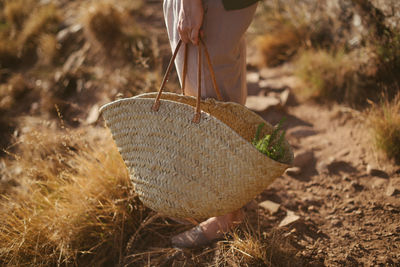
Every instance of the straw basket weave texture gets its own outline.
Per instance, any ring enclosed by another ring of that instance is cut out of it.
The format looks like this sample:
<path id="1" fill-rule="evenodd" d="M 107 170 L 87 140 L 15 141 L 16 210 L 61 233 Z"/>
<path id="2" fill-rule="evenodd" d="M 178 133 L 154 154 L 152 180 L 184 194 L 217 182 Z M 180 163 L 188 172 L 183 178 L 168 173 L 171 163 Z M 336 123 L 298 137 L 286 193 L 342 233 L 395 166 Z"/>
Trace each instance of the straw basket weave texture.
<path id="1" fill-rule="evenodd" d="M 196 105 L 196 98 L 165 92 L 161 97 L 159 111 L 151 110 L 157 94 L 151 93 L 115 101 L 102 107 L 101 111 L 127 167 L 136 192 L 145 205 L 165 215 L 177 217 L 205 218 L 229 213 L 241 207 L 262 191 L 277 177 L 283 174 L 293 159 L 293 154 L 289 144 L 284 140 L 285 153 L 283 163 L 272 160 L 257 150 L 251 143 L 255 135 L 257 127 L 261 122 L 266 124 L 262 132 L 263 135 L 272 132 L 274 128 L 259 116 L 239 104 L 208 99 L 199 103 L 202 111 L 200 123 L 192 123 L 193 110 Z"/>

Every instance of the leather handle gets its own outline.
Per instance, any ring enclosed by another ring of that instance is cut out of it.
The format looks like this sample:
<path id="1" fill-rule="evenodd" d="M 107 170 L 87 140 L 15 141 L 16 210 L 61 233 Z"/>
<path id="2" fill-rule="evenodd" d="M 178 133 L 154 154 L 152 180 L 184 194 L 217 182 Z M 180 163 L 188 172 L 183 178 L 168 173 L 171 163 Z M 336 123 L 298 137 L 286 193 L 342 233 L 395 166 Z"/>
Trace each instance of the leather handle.
<path id="1" fill-rule="evenodd" d="M 198 47 L 198 87 L 196 107 L 196 111 L 194 117 L 192 121 L 196 123 L 200 123 L 201 111 L 200 107 L 201 97 L 201 47 L 204 47 L 205 57 L 207 61 L 215 92 L 218 100 L 223 101 L 218 87 L 216 81 L 215 74 L 213 69 L 208 51 L 206 45 L 200 37 L 200 41 Z M 182 40 L 179 41 L 169 62 L 167 69 L 165 73 L 158 93 L 152 108 L 154 111 L 158 111 L 160 104 L 160 99 L 169 75 L 171 71 L 174 61 L 182 44 Z M 185 87 L 187 72 L 187 62 L 188 46 L 189 45 L 185 44 L 184 58 L 184 62 L 182 80 L 182 94 L 185 95 Z"/>

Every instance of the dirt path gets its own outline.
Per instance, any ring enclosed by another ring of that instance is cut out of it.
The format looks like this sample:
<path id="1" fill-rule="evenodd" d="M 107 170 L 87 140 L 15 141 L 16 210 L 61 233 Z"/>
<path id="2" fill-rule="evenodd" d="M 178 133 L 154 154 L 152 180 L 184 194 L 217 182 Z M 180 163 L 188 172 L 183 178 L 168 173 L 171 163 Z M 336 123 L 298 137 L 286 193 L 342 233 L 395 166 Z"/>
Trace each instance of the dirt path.
<path id="1" fill-rule="evenodd" d="M 299 85 L 292 73 L 292 68 L 289 64 L 273 69 L 253 69 L 248 73 L 249 95 L 255 101 L 252 106 L 260 115 L 273 124 L 277 123 L 282 117 L 286 117 L 287 137 L 294 149 L 296 167 L 277 180 L 263 193 L 247 206 L 248 219 L 262 231 L 268 232 L 275 229 L 282 231 L 289 241 L 298 251 L 297 255 L 312 265 L 321 266 L 400 266 L 400 168 L 385 160 L 376 152 L 362 116 L 359 112 L 340 106 L 323 106 L 308 102 L 298 104 L 293 95 L 293 87 Z M 148 0 L 147 4 L 150 20 L 159 21 L 154 25 L 159 35 L 164 32 L 161 16 L 160 2 Z M 260 96 L 276 100 L 266 105 L 265 98 L 261 99 L 261 108 L 259 100 Z M 270 211 L 267 209 L 279 205 L 279 209 Z M 263 203 L 267 208 L 262 208 Z"/>
<path id="2" fill-rule="evenodd" d="M 294 149 L 296 167 L 290 170 L 282 177 L 278 179 L 257 199 L 258 204 L 268 200 L 280 205 L 275 215 L 268 211 L 272 204 L 267 201 L 267 210 L 253 205 L 249 212 L 254 214 L 258 210 L 261 215 L 261 223 L 266 229 L 283 228 L 292 245 L 299 250 L 298 255 L 312 264 L 331 266 L 400 266 L 400 168 L 385 160 L 376 152 L 363 118 L 359 112 L 340 106 L 321 106 L 310 102 L 298 104 L 292 98 L 284 107 L 278 104 L 258 113 L 273 124 L 277 123 L 282 117 L 286 117 L 287 137 Z M 277 69 L 256 70 L 253 74 L 249 72 L 250 94 L 279 98 L 285 90 L 290 92 L 295 80 L 285 66 Z M 290 223 L 282 227 L 278 227 L 286 216 Z"/>

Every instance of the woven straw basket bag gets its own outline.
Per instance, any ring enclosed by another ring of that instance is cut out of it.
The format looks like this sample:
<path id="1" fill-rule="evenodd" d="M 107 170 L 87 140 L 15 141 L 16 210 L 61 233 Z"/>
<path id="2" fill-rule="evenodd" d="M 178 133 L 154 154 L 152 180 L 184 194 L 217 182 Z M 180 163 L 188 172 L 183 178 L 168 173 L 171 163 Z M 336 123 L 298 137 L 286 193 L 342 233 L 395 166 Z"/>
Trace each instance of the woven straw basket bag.
<path id="1" fill-rule="evenodd" d="M 281 162 L 274 161 L 258 151 L 251 143 L 259 123 L 266 123 L 261 134 L 270 133 L 275 129 L 260 117 L 243 106 L 235 103 L 217 101 L 213 99 L 200 100 L 200 79 L 198 79 L 198 98 L 171 93 L 161 93 L 181 43 L 179 42 L 168 67 L 159 92 L 139 95 L 131 98 L 117 100 L 103 106 L 101 111 L 127 167 L 136 192 L 144 204 L 152 209 L 168 216 L 198 219 L 221 215 L 237 210 L 261 192 L 277 177 L 283 174 L 293 159 L 293 154 L 289 144 L 284 139 L 285 154 Z M 198 77 L 202 77 L 200 72 L 201 46 L 204 49 L 217 94 L 220 97 L 206 47 L 200 41 L 199 50 L 199 70 Z M 185 51 L 184 78 L 186 73 L 186 47 Z M 193 109 L 196 113 L 193 119 Z"/>

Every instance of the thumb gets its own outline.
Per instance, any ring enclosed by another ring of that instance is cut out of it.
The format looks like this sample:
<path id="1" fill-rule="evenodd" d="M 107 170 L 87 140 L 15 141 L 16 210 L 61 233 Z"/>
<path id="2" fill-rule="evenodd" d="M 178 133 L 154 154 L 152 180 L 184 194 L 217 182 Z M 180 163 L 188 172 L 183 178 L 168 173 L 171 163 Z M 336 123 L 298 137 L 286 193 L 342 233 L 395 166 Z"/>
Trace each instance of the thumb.
<path id="1" fill-rule="evenodd" d="M 199 37 L 199 29 L 193 28 L 195 29 L 192 29 L 190 37 L 191 42 L 195 45 L 198 45 Z"/>

